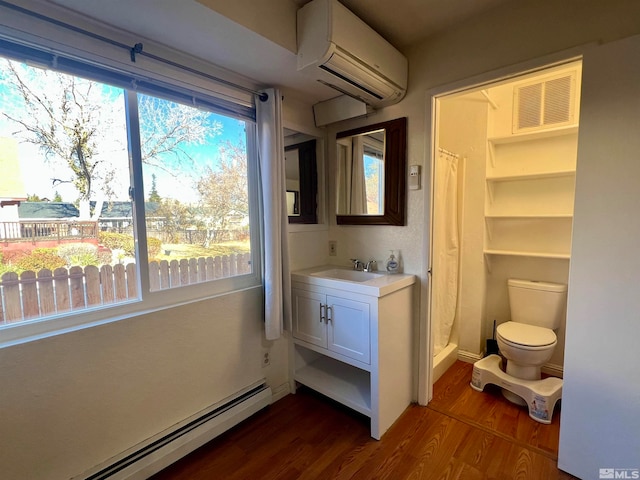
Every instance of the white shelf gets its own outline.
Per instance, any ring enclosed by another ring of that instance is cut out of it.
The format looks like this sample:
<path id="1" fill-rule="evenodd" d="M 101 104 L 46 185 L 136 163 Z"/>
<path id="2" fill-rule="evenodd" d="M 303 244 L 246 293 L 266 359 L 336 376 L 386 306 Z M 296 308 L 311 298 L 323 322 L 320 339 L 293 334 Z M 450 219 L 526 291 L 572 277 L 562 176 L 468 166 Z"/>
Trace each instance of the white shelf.
<path id="1" fill-rule="evenodd" d="M 534 172 L 532 173 L 522 173 L 506 175 L 499 175 L 487 176 L 486 179 L 489 182 L 502 182 L 507 181 L 530 180 L 571 176 L 575 175 L 575 170 L 562 170 L 560 171 Z"/>
<path id="2" fill-rule="evenodd" d="M 305 365 L 295 372 L 295 380 L 343 404 L 364 415 L 371 417 L 371 398 L 370 373 L 325 356 L 322 356 L 312 363 Z"/>
<path id="3" fill-rule="evenodd" d="M 537 258 L 560 259 L 570 259 L 570 253 L 558 253 L 538 252 L 526 251 L 506 250 L 488 249 L 483 252 L 487 255 L 502 256 L 534 257 Z"/>
<path id="4" fill-rule="evenodd" d="M 524 133 L 503 136 L 491 137 L 487 140 L 494 145 L 536 140 L 566 135 L 577 134 L 578 132 L 578 126 L 565 126 L 546 130 Z"/>

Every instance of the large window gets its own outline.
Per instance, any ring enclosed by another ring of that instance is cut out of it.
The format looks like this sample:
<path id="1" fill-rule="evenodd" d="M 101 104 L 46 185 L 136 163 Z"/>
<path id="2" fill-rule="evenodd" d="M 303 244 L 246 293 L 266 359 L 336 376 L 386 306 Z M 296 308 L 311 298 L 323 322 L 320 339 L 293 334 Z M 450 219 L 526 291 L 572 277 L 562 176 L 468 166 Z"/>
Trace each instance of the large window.
<path id="1" fill-rule="evenodd" d="M 240 115 L 228 115 L 215 108 L 215 99 L 191 97 L 176 89 L 146 87 L 135 92 L 126 87 L 126 79 L 88 65 L 85 73 L 78 61 L 73 61 L 75 75 L 0 57 L 0 283 L 0 329 L 47 318 L 56 321 L 81 313 L 94 312 L 95 318 L 111 315 L 104 307 L 121 308 L 117 313 L 191 300 L 257 283 L 257 249 L 252 246 L 254 205 L 252 136 L 254 124 Z"/>
<path id="2" fill-rule="evenodd" d="M 228 277 L 251 272 L 250 221 L 247 165 L 246 122 L 148 95 L 138 94 L 141 152 L 145 191 L 146 237 L 149 255 L 150 289 L 157 290 Z"/>

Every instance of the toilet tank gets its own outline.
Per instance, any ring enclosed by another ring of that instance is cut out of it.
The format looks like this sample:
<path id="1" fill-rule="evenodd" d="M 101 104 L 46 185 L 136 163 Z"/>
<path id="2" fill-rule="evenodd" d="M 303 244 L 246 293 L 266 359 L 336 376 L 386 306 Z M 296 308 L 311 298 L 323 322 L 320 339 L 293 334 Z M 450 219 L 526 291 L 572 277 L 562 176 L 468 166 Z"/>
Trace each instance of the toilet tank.
<path id="1" fill-rule="evenodd" d="M 556 330 L 560 325 L 565 311 L 567 288 L 565 284 L 515 279 L 508 279 L 508 288 L 511 317 L 512 321 Z"/>

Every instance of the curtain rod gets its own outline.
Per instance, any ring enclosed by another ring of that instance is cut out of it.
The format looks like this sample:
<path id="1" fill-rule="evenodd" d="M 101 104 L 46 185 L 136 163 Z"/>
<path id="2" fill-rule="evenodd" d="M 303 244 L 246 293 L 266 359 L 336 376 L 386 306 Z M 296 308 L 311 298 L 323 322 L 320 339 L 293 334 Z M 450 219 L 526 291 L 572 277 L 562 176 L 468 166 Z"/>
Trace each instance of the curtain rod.
<path id="1" fill-rule="evenodd" d="M 256 95 L 262 101 L 267 101 L 268 95 L 264 92 L 260 92 L 212 75 L 161 57 L 150 53 L 144 52 L 142 43 L 136 43 L 133 47 L 112 39 L 47 16 L 7 2 L 4 0 L 0 0 L 0 6 L 52 24 L 92 38 L 129 51 L 131 62 L 136 62 L 136 55 L 147 57 L 158 62 L 181 69 L 185 71 L 208 79 L 220 84 L 239 90 Z"/>
<path id="2" fill-rule="evenodd" d="M 438 149 L 440 153 L 451 156 L 457 158 L 459 158 L 459 155 L 455 153 L 449 151 L 443 148 L 439 147 Z"/>

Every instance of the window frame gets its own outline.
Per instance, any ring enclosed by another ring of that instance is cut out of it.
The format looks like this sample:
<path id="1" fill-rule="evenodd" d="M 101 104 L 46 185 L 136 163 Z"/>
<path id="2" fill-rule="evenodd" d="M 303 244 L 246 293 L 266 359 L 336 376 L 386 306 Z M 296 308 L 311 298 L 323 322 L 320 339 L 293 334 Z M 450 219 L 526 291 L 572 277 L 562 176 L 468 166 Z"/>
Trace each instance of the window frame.
<path id="1" fill-rule="evenodd" d="M 235 103 L 217 96 L 214 89 L 204 94 L 200 91 L 188 91 L 177 80 L 175 84 L 139 77 L 135 72 L 117 71 L 107 65 L 99 65 L 92 61 L 69 57 L 63 54 L 52 53 L 43 47 L 22 44 L 14 40 L 0 37 L 0 56 L 17 61 L 34 63 L 56 71 L 85 78 L 124 89 L 129 158 L 129 169 L 132 200 L 138 295 L 138 299 L 131 299 L 113 304 L 95 306 L 8 324 L 0 325 L 0 348 L 116 321 L 190 303 L 197 302 L 248 289 L 262 287 L 262 258 L 259 186 L 255 115 L 255 104 L 250 107 L 240 102 Z M 144 196 L 137 93 L 143 93 L 167 100 L 195 106 L 211 112 L 245 121 L 246 140 L 251 257 L 251 273 L 155 291 L 150 290 L 146 232 Z"/>

